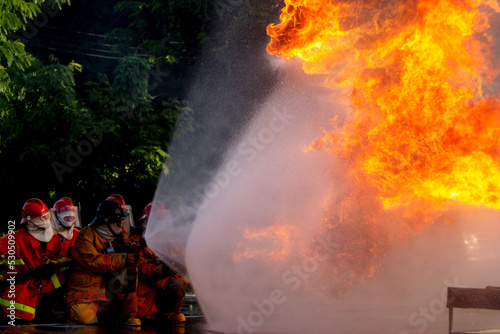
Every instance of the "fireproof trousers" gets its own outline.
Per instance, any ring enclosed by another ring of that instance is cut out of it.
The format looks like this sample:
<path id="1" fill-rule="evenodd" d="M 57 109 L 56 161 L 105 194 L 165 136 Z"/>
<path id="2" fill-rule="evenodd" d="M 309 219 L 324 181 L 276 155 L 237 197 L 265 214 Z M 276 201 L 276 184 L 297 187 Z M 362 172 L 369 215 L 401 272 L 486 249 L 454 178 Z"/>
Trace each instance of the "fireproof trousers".
<path id="1" fill-rule="evenodd" d="M 110 304 L 105 302 L 97 301 L 89 302 L 83 299 L 72 301 L 74 302 L 69 303 L 67 309 L 69 318 L 79 324 L 88 325 L 94 324 L 98 322 L 98 315 L 108 311 L 113 307 L 117 307 L 118 317 L 124 320 L 130 318 L 137 317 L 137 296 L 135 292 L 125 296 L 121 295 L 122 296 L 112 295 L 117 300 Z"/>
<path id="2" fill-rule="evenodd" d="M 68 316 L 71 320 L 84 325 L 90 325 L 95 324 L 98 322 L 97 318 L 97 314 L 99 307 L 100 302 L 91 302 L 89 303 L 78 301 L 68 304 Z"/>
<path id="3" fill-rule="evenodd" d="M 185 295 L 186 283 L 183 279 L 173 279 L 158 287 L 150 286 L 144 294 L 138 296 L 139 302 L 138 314 L 139 318 L 144 318 L 148 316 L 153 315 L 158 312 L 158 314 L 167 315 L 175 314 L 180 312 Z"/>
<path id="4" fill-rule="evenodd" d="M 171 313 L 175 314 L 180 312 L 185 295 L 185 291 L 186 287 L 184 281 L 176 279 L 170 281 L 166 284 L 165 288 L 158 288 L 156 295 L 156 301 L 159 313 L 169 314 Z"/>

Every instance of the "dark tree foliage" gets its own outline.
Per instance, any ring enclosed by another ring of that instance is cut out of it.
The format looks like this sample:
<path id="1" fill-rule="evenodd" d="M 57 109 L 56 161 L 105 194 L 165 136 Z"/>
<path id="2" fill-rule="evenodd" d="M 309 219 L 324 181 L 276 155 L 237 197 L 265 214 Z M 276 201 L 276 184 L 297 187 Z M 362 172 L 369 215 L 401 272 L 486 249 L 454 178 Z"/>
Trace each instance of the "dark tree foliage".
<path id="1" fill-rule="evenodd" d="M 273 70 L 265 56 L 265 49 L 269 39 L 266 33 L 266 26 L 278 17 L 281 9 L 279 1 L 258 0 L 254 1 L 215 1 L 212 16 L 213 29 L 203 51 L 198 58 L 193 76 L 189 82 L 187 97 L 194 112 L 197 127 L 195 133 L 187 139 L 177 140 L 175 144 L 175 152 L 170 152 L 173 158 L 167 161 L 172 176 L 162 186 L 161 192 L 168 195 L 166 199 L 171 210 L 182 205 L 197 207 L 194 203 L 205 190 L 223 159 L 226 151 L 252 118 L 255 112 L 271 92 L 279 77 L 277 71 Z M 186 168 L 186 161 L 196 168 Z"/>
<path id="2" fill-rule="evenodd" d="M 113 8 L 120 0 L 108 0 L 104 1 L 94 0 L 72 1 L 70 6 L 64 6 L 62 10 L 50 12 L 43 11 L 45 18 L 34 21 L 28 32 L 20 32 L 16 34 L 26 46 L 26 50 L 44 62 L 48 61 L 48 57 L 53 53 L 63 63 L 68 63 L 72 60 L 83 65 L 85 69 L 75 77 L 77 92 L 85 82 L 98 80 L 99 73 L 105 73 L 109 75 L 113 72 L 122 56 L 113 50 L 117 41 L 105 41 L 105 34 L 118 27 L 126 27 L 127 21 L 121 19 L 113 12 Z"/>
<path id="3" fill-rule="evenodd" d="M 154 66 L 154 72 L 164 74 L 166 79 L 156 82 L 154 93 L 167 98 L 185 95 L 194 68 L 197 64 L 199 55 L 204 46 L 209 39 L 209 34 L 213 21 L 213 2 L 208 0 L 143 0 L 139 1 L 119 1 L 114 8 L 117 17 L 128 19 L 128 26 L 115 28 L 107 36 L 106 41 L 115 44 L 114 50 L 122 55 L 138 54 L 145 55 Z"/>
<path id="4" fill-rule="evenodd" d="M 7 97 L 10 95 L 9 85 L 11 81 L 8 70 L 11 68 L 23 69 L 30 65 L 33 59 L 25 50 L 25 45 L 16 38 L 11 37 L 13 33 L 26 28 L 28 21 L 34 19 L 42 10 L 42 6 L 49 8 L 57 7 L 60 8 L 63 4 L 67 3 L 67 0 L 42 0 L 33 2 L 6 0 L 0 2 L 0 93 Z"/>
<path id="5" fill-rule="evenodd" d="M 40 197 L 49 207 L 60 197 L 69 196 L 87 210 L 82 210 L 85 221 L 90 221 L 99 201 L 116 191 L 132 201 L 149 201 L 153 194 L 158 177 L 167 171 L 164 166 L 169 139 L 173 132 L 179 109 L 184 107 L 176 100 L 164 102 L 156 112 L 152 112 L 151 98 L 147 92 L 148 65 L 142 58 L 130 57 L 124 59 L 116 69 L 110 81 L 104 74 L 99 82 L 87 84 L 87 94 L 83 97 L 84 103 L 78 101 L 74 88 L 73 70 L 79 68 L 77 64 L 66 66 L 56 63 L 45 66 L 36 61 L 24 71 L 16 70 L 11 73 L 13 98 L 0 100 L 2 126 L 0 130 L 0 162 L 3 167 L 0 171 L 0 178 L 4 189 L 9 189 L 3 204 L 10 208 L 10 219 L 18 219 L 22 205 L 27 198 Z"/>
<path id="6" fill-rule="evenodd" d="M 82 130 L 92 122 L 91 116 L 81 105 L 76 98 L 74 87 L 73 71 L 79 68 L 77 64 L 66 66 L 56 63 L 45 65 L 35 60 L 32 65 L 23 70 L 13 69 L 9 70 L 11 98 L 0 98 L 0 162 L 1 166 L 0 175 L 4 198 L 4 203 L 9 209 L 9 219 L 18 219 L 24 199 L 32 197 L 48 197 L 58 183 L 51 166 L 52 161 L 62 155 L 66 147 L 77 142 Z"/>
<path id="7" fill-rule="evenodd" d="M 151 104 L 151 98 L 147 91 L 147 73 L 149 66 L 144 60 L 136 57 L 127 57 L 121 61 L 110 81 L 106 75 L 102 75 L 99 82 L 88 83 L 85 98 L 88 108 L 93 111 L 95 117 L 105 123 L 102 142 L 97 145 L 95 155 L 78 169 L 87 176 L 83 191 L 88 192 L 91 188 L 98 200 L 104 199 L 111 191 L 121 193 L 126 200 L 143 202 L 148 201 L 144 205 L 152 198 L 157 180 L 160 175 L 169 171 L 164 168 L 164 161 L 167 156 L 168 143 L 173 132 L 179 110 L 183 106 L 176 100 L 166 101 L 154 113 Z"/>
<path id="8" fill-rule="evenodd" d="M 16 28 L 10 28 L 33 56 L 28 53 L 0 44 L 0 87 L 9 87 L 9 95 L 0 96 L 0 184 L 4 192 L 4 204 L 8 209 L 8 218 L 19 222 L 22 205 L 27 198 L 39 197 L 50 207 L 59 197 L 68 196 L 81 206 L 84 225 L 90 221 L 99 202 L 112 193 L 121 193 L 134 208 L 136 217 L 140 215 L 143 207 L 153 198 L 159 176 L 174 172 L 175 176 L 169 184 L 179 193 L 176 201 L 183 201 L 185 188 L 194 189 L 208 181 L 205 175 L 185 175 L 191 164 L 196 164 L 205 172 L 216 168 L 234 133 L 243 128 L 255 108 L 269 93 L 277 76 L 263 56 L 268 39 L 264 28 L 279 15 L 279 1 L 173 0 L 110 1 L 82 0 L 65 7 L 28 37 Z M 176 155 L 170 158 L 173 137 L 176 143 Z M 218 120 L 231 126 L 218 126 Z M 54 4 L 63 4 L 65 0 L 55 0 Z"/>

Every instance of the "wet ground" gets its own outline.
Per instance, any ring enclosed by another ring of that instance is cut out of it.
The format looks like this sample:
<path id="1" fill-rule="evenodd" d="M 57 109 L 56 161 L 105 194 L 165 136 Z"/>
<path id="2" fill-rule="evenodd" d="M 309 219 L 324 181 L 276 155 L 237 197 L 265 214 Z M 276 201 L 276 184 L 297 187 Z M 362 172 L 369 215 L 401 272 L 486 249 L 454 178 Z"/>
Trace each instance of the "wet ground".
<path id="1" fill-rule="evenodd" d="M 141 328 L 131 328 L 119 327 L 111 325 L 89 326 L 84 326 L 71 322 L 43 324 L 22 324 L 16 320 L 16 326 L 11 326 L 7 324 L 0 325 L 0 332 L 8 334 L 40 333 L 56 333 L 79 334 L 130 333 L 139 332 L 145 334 L 167 333 L 176 334 L 206 334 L 215 332 L 204 330 L 205 321 L 195 297 L 191 295 L 187 295 L 183 304 L 182 311 L 186 316 L 186 325 L 173 327 L 164 325 L 157 326 L 152 318 L 143 320 Z"/>

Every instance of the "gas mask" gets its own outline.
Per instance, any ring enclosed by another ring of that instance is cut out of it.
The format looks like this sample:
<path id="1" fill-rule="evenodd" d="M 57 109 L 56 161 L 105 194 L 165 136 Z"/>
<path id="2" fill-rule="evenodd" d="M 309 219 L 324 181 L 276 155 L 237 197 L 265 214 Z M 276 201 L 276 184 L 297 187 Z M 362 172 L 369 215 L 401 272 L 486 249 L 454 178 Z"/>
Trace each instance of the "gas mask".
<path id="1" fill-rule="evenodd" d="M 73 228 L 75 224 L 76 220 L 76 216 L 74 211 L 70 210 L 66 211 L 63 211 L 57 214 L 58 221 L 60 226 L 64 229 L 68 230 Z"/>
<path id="2" fill-rule="evenodd" d="M 53 235 L 53 231 L 50 220 L 51 216 L 50 212 L 46 212 L 40 216 L 32 219 L 28 219 L 27 226 L 28 231 L 33 237 L 42 242 L 49 242 Z"/>
<path id="3" fill-rule="evenodd" d="M 56 233 L 63 237 L 63 238 L 67 240 L 71 240 L 73 237 L 73 230 L 75 225 L 76 219 L 77 218 L 74 210 L 70 210 L 66 211 L 61 211 L 60 213 L 56 213 L 58 223 L 57 225 L 57 229 Z"/>
<path id="4" fill-rule="evenodd" d="M 109 229 L 110 227 L 111 232 L 117 236 L 120 236 L 123 230 L 123 227 L 122 222 L 118 222 L 118 223 L 114 223 L 108 224 Z M 117 224 L 121 225 L 119 226 L 117 226 Z"/>

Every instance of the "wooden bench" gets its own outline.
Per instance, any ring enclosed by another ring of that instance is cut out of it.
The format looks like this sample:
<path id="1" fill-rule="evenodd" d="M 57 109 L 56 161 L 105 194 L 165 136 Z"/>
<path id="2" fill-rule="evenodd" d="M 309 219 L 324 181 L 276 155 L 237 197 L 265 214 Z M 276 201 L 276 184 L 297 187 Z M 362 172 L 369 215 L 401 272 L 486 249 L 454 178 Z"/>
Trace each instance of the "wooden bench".
<path id="1" fill-rule="evenodd" d="M 447 306 L 449 309 L 449 334 L 468 333 L 473 333 L 500 332 L 500 329 L 496 330 L 456 332 L 453 332 L 453 308 L 485 309 L 494 310 L 500 310 L 500 287 L 489 286 L 485 288 L 468 288 L 448 287 L 447 294 Z"/>

